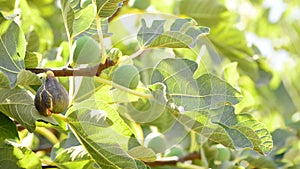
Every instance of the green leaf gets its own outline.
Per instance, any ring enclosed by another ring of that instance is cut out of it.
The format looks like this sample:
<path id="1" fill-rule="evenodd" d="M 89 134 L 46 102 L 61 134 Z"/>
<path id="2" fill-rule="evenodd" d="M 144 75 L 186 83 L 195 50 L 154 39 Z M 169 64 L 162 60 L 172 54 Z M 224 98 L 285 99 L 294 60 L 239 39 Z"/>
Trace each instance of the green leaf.
<path id="1" fill-rule="evenodd" d="M 74 11 L 70 6 L 71 1 L 67 0 L 60 0 L 62 15 L 66 30 L 67 30 L 67 34 L 70 38 L 73 32 L 73 23 L 75 18 L 74 13 Z"/>
<path id="2" fill-rule="evenodd" d="M 217 107 L 227 104 L 235 104 L 239 102 L 239 92 L 227 83 L 215 76 L 210 74 L 205 74 L 196 79 L 193 78 L 194 73 L 198 66 L 196 62 L 190 60 L 184 59 L 173 59 L 171 58 L 162 60 L 154 69 L 152 77 L 152 83 L 162 82 L 166 85 L 167 89 L 167 94 L 171 97 L 171 101 L 172 101 L 178 106 L 182 106 L 185 111 L 193 110 L 206 109 Z"/>
<path id="3" fill-rule="evenodd" d="M 40 159 L 38 158 L 34 152 L 33 152 L 28 148 L 20 145 L 16 143 L 10 141 L 6 141 L 5 143 L 0 144 L 0 157 L 1 161 L 0 168 L 23 168 L 40 169 L 42 168 Z"/>
<path id="4" fill-rule="evenodd" d="M 41 54 L 34 52 L 30 52 L 26 51 L 25 60 L 24 59 L 25 65 L 25 67 L 28 68 L 34 68 L 38 67 L 39 61 L 40 59 L 41 61 L 42 56 Z"/>
<path id="5" fill-rule="evenodd" d="M 32 85 L 40 85 L 42 84 L 41 81 L 37 75 L 29 71 L 25 70 L 21 70 L 18 75 L 17 80 L 17 85 L 27 86 Z"/>
<path id="6" fill-rule="evenodd" d="M 96 0 L 97 8 L 97 15 L 102 18 L 109 17 L 113 15 L 118 9 L 122 4 L 122 2 L 125 0 Z"/>
<path id="7" fill-rule="evenodd" d="M 182 116 L 178 118 L 181 123 L 185 126 L 193 130 L 197 133 L 215 142 L 222 144 L 227 147 L 237 149 L 245 148 L 248 149 L 252 149 L 262 154 L 266 155 L 272 150 L 273 144 L 271 135 L 263 124 L 254 119 L 251 115 L 247 114 L 241 114 L 235 115 L 233 106 L 225 106 L 225 107 L 204 112 L 187 112 Z"/>
<path id="8" fill-rule="evenodd" d="M 10 87 L 10 82 L 7 76 L 8 75 L 6 75 L 2 72 L 0 70 L 0 88 L 5 88 L 9 89 Z"/>
<path id="9" fill-rule="evenodd" d="M 84 146 L 73 146 L 71 147 L 66 149 L 57 154 L 56 158 L 55 158 L 54 162 L 58 163 L 60 167 L 71 169 L 74 168 L 89 168 L 89 166 L 91 166 L 95 164 L 95 163 L 83 147 Z"/>
<path id="10" fill-rule="evenodd" d="M 166 88 L 164 84 L 160 83 L 155 83 L 157 84 L 149 85 L 148 87 L 151 92 L 153 96 L 153 98 L 148 98 L 150 99 L 144 98 L 140 98 L 136 101 L 131 102 L 123 104 L 122 104 L 118 107 L 118 111 L 121 115 L 126 117 L 129 119 L 139 123 L 149 123 L 160 117 L 164 112 L 166 108 L 167 101 L 166 94 Z"/>
<path id="11" fill-rule="evenodd" d="M 271 151 L 273 147 L 273 143 L 272 138 L 269 132 L 266 128 L 264 124 L 259 122 L 252 117 L 251 115 L 247 114 L 240 114 L 236 116 L 239 122 L 236 126 L 237 129 L 245 133 L 247 133 L 248 138 L 251 140 L 254 146 L 254 150 L 255 150 L 262 154 L 266 155 Z"/>
<path id="12" fill-rule="evenodd" d="M 14 122 L 9 118 L 0 112 L 0 122 L 1 120 L 0 129 L 0 143 L 1 143 L 6 139 L 14 139 L 14 140 L 19 138 L 16 126 Z"/>
<path id="13" fill-rule="evenodd" d="M 91 0 L 82 1 L 76 0 L 69 1 L 61 0 L 63 19 L 64 21 L 65 27 L 70 38 L 73 38 L 84 35 L 89 36 L 95 36 L 95 39 L 99 38 L 98 37 L 98 31 L 95 16 L 96 18 L 96 14 L 94 9 L 94 5 Z M 108 32 L 108 23 L 107 18 L 102 18 L 100 22 L 103 37 L 108 37 L 112 35 Z"/>
<path id="14" fill-rule="evenodd" d="M 56 162 L 60 163 L 63 162 L 79 160 L 89 160 L 91 159 L 88 154 L 82 146 L 73 146 L 64 150 L 58 154 L 57 155 L 55 161 Z"/>
<path id="15" fill-rule="evenodd" d="M 232 61 L 234 61 L 238 62 L 238 66 L 250 77 L 255 80 L 259 78 L 258 66 L 253 60 L 252 55 L 253 57 L 254 53 L 252 49 L 248 47 L 246 39 L 244 33 L 236 28 L 227 25 L 227 24 L 224 23 L 219 25 L 216 28 L 211 30 L 211 36 L 209 36 L 209 38 L 218 52 L 221 56 L 226 57 Z"/>
<path id="16" fill-rule="evenodd" d="M 70 126 L 75 133 L 75 134 L 92 158 L 96 161 L 97 164 L 103 168 L 137 168 L 137 164 L 133 157 L 132 157 L 126 152 L 128 148 L 128 141 L 132 133 L 116 111 L 104 102 L 100 102 L 90 99 L 75 105 L 75 106 L 68 111 L 67 116 L 68 121 Z"/>
<path id="17" fill-rule="evenodd" d="M 76 8 L 74 9 L 75 13 L 73 27 L 73 32 L 72 36 L 74 37 L 78 35 L 88 29 L 91 25 L 94 20 L 95 16 L 94 7 L 93 5 L 90 5 L 82 9 L 78 9 Z"/>
<path id="18" fill-rule="evenodd" d="M 76 119 L 76 113 L 73 112 L 68 118 L 70 123 L 69 123 L 72 129 L 76 134 L 79 140 L 93 159 L 95 160 L 97 164 L 103 168 L 109 168 L 113 169 L 118 168 L 127 168 L 125 167 L 133 168 L 137 168 L 134 159 L 127 154 L 118 143 L 118 142 L 126 140 L 121 136 L 117 136 L 111 129 L 107 128 L 102 128 L 91 125 L 87 123 L 80 123 L 80 119 Z"/>
<path id="19" fill-rule="evenodd" d="M 32 97 L 27 91 L 23 89 L 16 88 L 11 90 L 4 89 L 0 89 L 0 111 L 4 113 L 6 116 L 11 117 L 21 124 L 21 125 L 25 127 L 32 133 L 35 129 L 35 122 L 38 120 L 42 120 L 49 123 L 56 124 L 55 120 L 53 118 L 40 115 L 39 113 L 34 106 Z"/>
<path id="20" fill-rule="evenodd" d="M 166 20 L 155 20 L 153 21 L 151 26 L 147 28 L 146 21 L 143 19 L 141 20 L 142 26 L 138 32 L 138 40 L 142 46 L 149 47 L 161 47 L 180 48 L 184 48 L 193 47 L 195 43 L 199 36 L 201 36 L 205 35 L 209 33 L 209 28 L 205 27 L 197 26 L 195 22 L 191 19 L 181 19 L 177 18 L 172 24 L 169 29 L 170 30 L 165 31 L 164 29 L 166 24 Z"/>
<path id="21" fill-rule="evenodd" d="M 52 29 L 52 25 L 49 24 L 48 19 L 46 21 L 43 14 L 46 12 L 40 12 L 42 11 L 44 7 L 45 6 L 39 6 L 36 4 L 32 4 L 33 2 L 32 3 L 27 1 L 20 1 L 19 6 L 20 9 L 22 14 L 21 13 L 21 18 L 22 22 L 20 26 L 26 35 L 29 36 L 28 47 L 29 51 L 34 50 L 39 50 L 38 52 L 42 53 L 43 52 L 47 50 L 53 45 L 54 37 L 54 33 Z M 51 10 L 51 6 L 47 6 L 47 10 L 44 9 L 45 11 L 49 11 L 50 8 Z M 32 32 L 36 32 L 33 34 L 37 34 L 32 36 L 34 37 L 30 37 Z"/>
<path id="22" fill-rule="evenodd" d="M 17 80 L 17 76 L 20 70 L 25 68 L 24 62 L 25 52 L 25 39 L 24 35 L 22 31 L 16 23 L 11 20 L 6 20 L 0 13 L 0 37 L 0 54 L 1 52 L 0 58 L 1 62 L 0 63 L 0 71 L 2 71 L 8 78 L 10 82 L 10 87 L 12 88 L 16 86 Z"/>
<path id="23" fill-rule="evenodd" d="M 15 6 L 15 0 L 1 0 L 0 3 L 0 11 L 8 11 L 6 12 L 13 10 Z"/>
<path id="24" fill-rule="evenodd" d="M 196 20 L 199 24 L 204 25 L 209 27 L 213 27 L 217 25 L 220 22 L 224 21 L 226 18 L 227 9 L 221 4 L 216 0 L 196 0 L 198 1 L 192 0 L 182 0 L 184 1 L 180 1 L 179 8 L 179 13 L 185 15 L 189 16 Z"/>
<path id="25" fill-rule="evenodd" d="M 26 40 L 27 44 L 26 48 L 26 52 L 38 52 L 40 45 L 40 39 L 38 33 L 34 30 L 31 31 L 26 34 Z"/>
<path id="26" fill-rule="evenodd" d="M 135 147 L 129 150 L 128 153 L 130 155 L 136 159 L 142 160 L 147 162 L 151 162 L 156 160 L 156 157 L 154 152 L 150 149 L 143 146 L 139 146 Z"/>

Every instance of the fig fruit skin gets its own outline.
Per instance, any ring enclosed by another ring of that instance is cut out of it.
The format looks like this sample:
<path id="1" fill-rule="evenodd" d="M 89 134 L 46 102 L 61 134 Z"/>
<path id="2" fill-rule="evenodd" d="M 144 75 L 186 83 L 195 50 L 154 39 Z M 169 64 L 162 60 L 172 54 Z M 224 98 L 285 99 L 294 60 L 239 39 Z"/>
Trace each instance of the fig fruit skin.
<path id="1" fill-rule="evenodd" d="M 146 136 L 145 141 L 145 146 L 151 149 L 157 154 L 157 153 L 161 153 L 165 151 L 167 148 L 167 143 L 166 138 L 163 134 L 154 132 L 155 133 L 150 133 L 150 134 Z"/>
<path id="2" fill-rule="evenodd" d="M 64 112 L 67 108 L 69 104 L 69 100 L 67 91 L 66 90 L 57 80 L 52 72 L 50 73 L 47 72 L 47 76 L 44 85 L 43 83 L 37 91 L 36 94 L 34 101 L 35 106 L 39 113 L 45 116 L 50 116 L 52 112 L 56 114 Z"/>
<path id="3" fill-rule="evenodd" d="M 123 65 L 119 67 L 113 72 L 112 79 L 112 81 L 115 83 L 128 88 L 131 89 L 135 89 L 138 85 L 140 78 L 139 72 L 137 68 L 132 65 Z"/>
<path id="4" fill-rule="evenodd" d="M 83 36 L 81 37 L 75 41 L 73 48 L 74 48 L 73 53 L 73 62 L 76 64 L 92 64 L 101 61 L 102 56 L 101 55 L 101 50 L 99 46 L 97 41 L 92 38 L 88 36 Z"/>

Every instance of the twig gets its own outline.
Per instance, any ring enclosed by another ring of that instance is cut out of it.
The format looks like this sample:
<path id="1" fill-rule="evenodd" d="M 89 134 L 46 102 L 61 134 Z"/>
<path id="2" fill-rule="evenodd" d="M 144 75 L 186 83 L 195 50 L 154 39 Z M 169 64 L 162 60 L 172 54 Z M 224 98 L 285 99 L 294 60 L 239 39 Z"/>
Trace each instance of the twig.
<path id="1" fill-rule="evenodd" d="M 72 68 L 52 69 L 54 68 L 29 68 L 25 69 L 28 70 L 32 72 L 37 74 L 39 73 L 43 73 L 48 71 L 52 71 L 53 72 L 55 76 L 99 76 L 103 70 L 116 64 L 114 62 L 110 60 L 105 60 L 107 61 L 103 64 L 101 64 L 91 67 L 74 69 Z"/>
<path id="2" fill-rule="evenodd" d="M 152 162 L 143 162 L 146 164 L 152 167 L 157 166 L 162 166 L 167 165 L 172 166 L 176 166 L 178 162 L 183 162 L 192 160 L 201 159 L 201 157 L 200 153 L 196 152 L 189 154 L 180 158 L 176 160 L 159 160 Z"/>

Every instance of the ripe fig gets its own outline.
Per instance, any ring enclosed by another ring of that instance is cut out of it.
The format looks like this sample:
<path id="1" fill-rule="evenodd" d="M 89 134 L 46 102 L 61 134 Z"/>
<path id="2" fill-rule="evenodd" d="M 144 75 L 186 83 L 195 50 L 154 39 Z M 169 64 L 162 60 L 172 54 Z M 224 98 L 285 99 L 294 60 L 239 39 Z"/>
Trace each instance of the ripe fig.
<path id="1" fill-rule="evenodd" d="M 53 73 L 53 72 L 49 71 L 46 73 L 47 75 L 45 82 L 40 87 L 37 91 L 35 97 L 34 102 L 35 106 L 39 113 L 45 116 L 50 116 L 52 112 L 53 113 L 61 113 L 65 111 L 67 109 L 69 102 L 68 94 L 65 88 L 58 82 Z"/>
<path id="2" fill-rule="evenodd" d="M 119 67 L 113 72 L 112 80 L 113 82 L 123 86 L 131 89 L 135 89 L 138 85 L 140 78 L 139 72 L 137 68 L 131 65 L 123 65 Z"/>

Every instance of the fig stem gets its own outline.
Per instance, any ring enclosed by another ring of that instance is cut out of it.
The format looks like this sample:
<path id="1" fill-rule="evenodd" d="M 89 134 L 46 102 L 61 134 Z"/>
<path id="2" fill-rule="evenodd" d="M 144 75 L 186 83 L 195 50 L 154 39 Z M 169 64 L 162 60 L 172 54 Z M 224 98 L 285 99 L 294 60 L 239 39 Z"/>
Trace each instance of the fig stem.
<path id="1" fill-rule="evenodd" d="M 138 96 L 145 98 L 152 98 L 154 97 L 150 94 L 143 93 L 135 91 L 125 87 L 112 82 L 112 81 L 107 80 L 100 77 L 95 77 L 95 80 L 100 83 L 102 83 L 108 85 L 109 85 L 116 88 L 127 92 L 128 93 Z"/>
<path id="2" fill-rule="evenodd" d="M 53 114 L 55 113 L 51 114 L 51 115 L 56 117 L 62 120 L 63 120 L 63 121 L 68 123 L 68 121 L 66 117 L 64 115 L 60 114 Z"/>
<path id="3" fill-rule="evenodd" d="M 144 49 L 143 48 L 139 48 L 139 50 L 132 54 L 130 56 L 123 60 L 119 60 L 121 61 L 117 64 L 124 63 L 125 63 L 137 57 L 143 53 L 144 51 Z"/>

